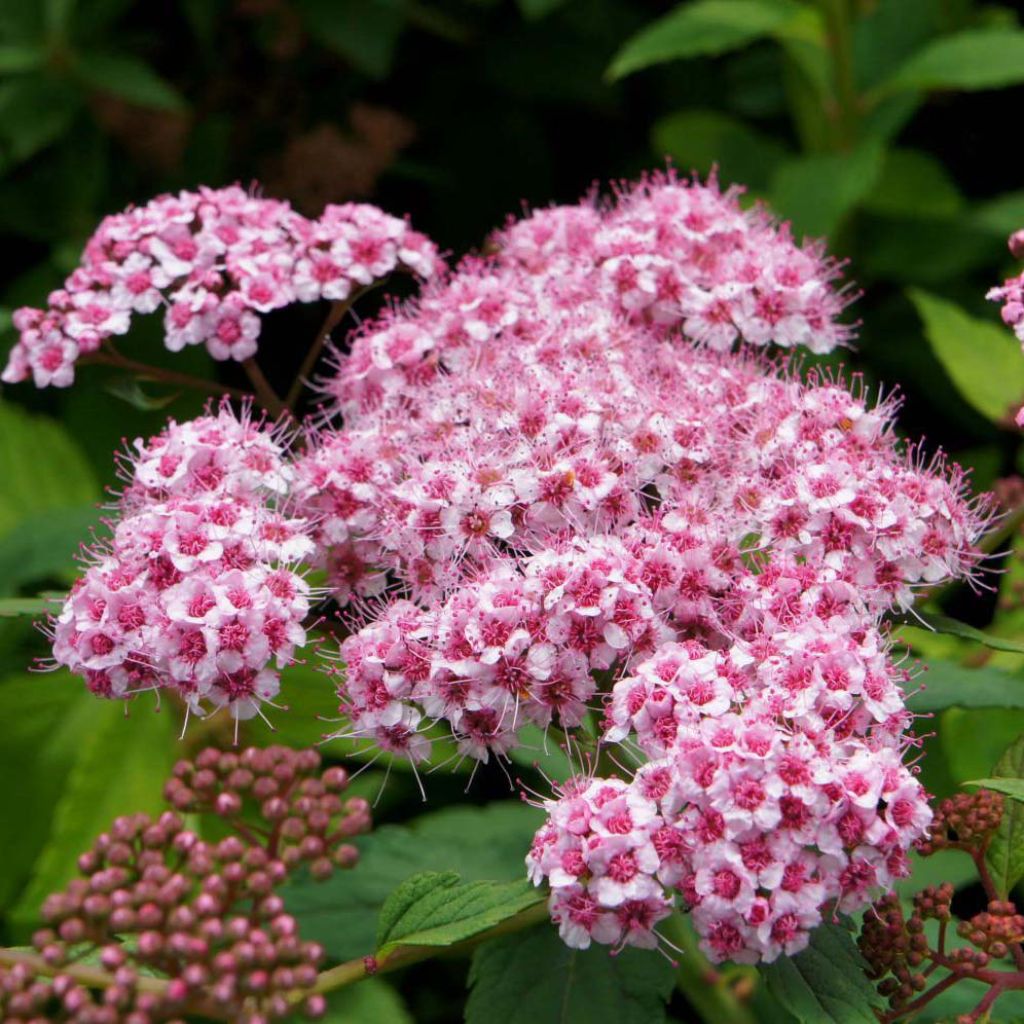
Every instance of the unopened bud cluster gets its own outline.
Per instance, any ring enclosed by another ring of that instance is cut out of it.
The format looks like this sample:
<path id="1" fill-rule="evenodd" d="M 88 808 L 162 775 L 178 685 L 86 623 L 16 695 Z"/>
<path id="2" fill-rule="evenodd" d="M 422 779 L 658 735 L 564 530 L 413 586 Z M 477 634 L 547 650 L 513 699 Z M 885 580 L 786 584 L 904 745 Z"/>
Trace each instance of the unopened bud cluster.
<path id="1" fill-rule="evenodd" d="M 948 987 L 948 981 L 935 989 L 928 988 L 939 978 L 973 978 L 999 990 L 1018 988 L 1024 979 L 999 969 L 999 962 L 1012 954 L 1017 960 L 1024 935 L 1024 917 L 1012 902 L 990 898 L 985 910 L 965 920 L 955 921 L 952 909 L 954 886 L 949 883 L 927 887 L 914 895 L 910 914 L 906 917 L 899 897 L 892 893 L 877 901 L 864 918 L 858 947 L 868 964 L 868 977 L 877 982 L 878 993 L 888 1001 L 890 1011 L 881 1019 L 892 1020 L 917 1012 L 933 993 Z M 981 869 L 990 840 L 1002 821 L 1003 797 L 986 789 L 970 794 L 959 794 L 940 803 L 927 837 L 918 844 L 918 851 L 926 856 L 940 850 L 957 849 L 969 853 Z M 973 1012 L 964 1015 L 957 1020 L 975 1024 L 990 1003 L 983 1000 Z M 947 950 L 947 933 L 952 924 L 964 944 Z M 939 921 L 937 944 L 933 948 L 926 926 L 926 921 Z M 943 968 L 944 975 L 932 976 L 936 968 Z"/>
<path id="2" fill-rule="evenodd" d="M 193 761 L 178 762 L 165 794 L 175 808 L 154 819 L 141 814 L 117 818 L 77 863 L 82 876 L 46 900 L 41 912 L 46 926 L 33 936 L 33 946 L 55 977 L 40 979 L 26 963 L 0 970 L 0 1018 L 9 1024 L 67 1021 L 79 1024 L 140 1024 L 179 1020 L 194 1014 L 249 1024 L 288 1017 L 300 1011 L 315 1019 L 326 1010 L 323 998 L 312 993 L 324 952 L 318 944 L 301 940 L 296 922 L 275 890 L 300 863 L 307 863 L 316 879 L 355 865 L 359 853 L 346 839 L 371 827 L 369 808 L 363 799 L 342 797 L 348 781 L 344 768 L 321 770 L 319 754 L 273 747 L 230 754 L 207 748 Z M 185 823 L 180 813 L 215 813 L 237 831 L 218 841 L 206 841 Z M 98 965 L 99 978 L 76 969 L 85 954 Z"/>
<path id="3" fill-rule="evenodd" d="M 926 856 L 943 849 L 960 849 L 969 852 L 977 852 L 982 850 L 1001 823 L 1004 804 L 1002 794 L 983 789 L 973 793 L 961 793 L 942 801 L 937 808 L 927 835 L 918 844 L 918 851 Z"/>

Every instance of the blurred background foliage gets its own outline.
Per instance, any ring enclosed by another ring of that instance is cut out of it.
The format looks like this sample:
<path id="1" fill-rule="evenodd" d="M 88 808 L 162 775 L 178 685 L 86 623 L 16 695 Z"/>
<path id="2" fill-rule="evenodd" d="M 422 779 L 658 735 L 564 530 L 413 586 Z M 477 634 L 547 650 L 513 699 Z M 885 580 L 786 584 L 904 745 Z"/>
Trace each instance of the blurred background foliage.
<path id="1" fill-rule="evenodd" d="M 597 181 L 635 176 L 670 159 L 680 169 L 746 185 L 748 200 L 764 199 L 802 235 L 824 236 L 864 293 L 851 312 L 862 323 L 857 349 L 821 362 L 861 372 L 871 388 L 899 386 L 906 399 L 901 428 L 971 468 L 978 491 L 998 485 L 1012 520 L 999 540 L 1018 549 L 1020 444 L 1010 416 L 1024 399 L 1024 357 L 983 293 L 1015 269 L 1004 240 L 1024 223 L 1024 174 L 1015 147 L 1024 100 L 1024 30 L 1017 5 L 946 0 L 447 0 L 0 0 L 0 242 L 7 253 L 0 290 L 0 353 L 11 345 L 10 309 L 40 303 L 73 267 L 85 240 L 103 215 L 163 191 L 250 181 L 313 216 L 327 203 L 364 198 L 403 214 L 456 255 L 483 244 L 487 232 L 525 204 L 574 201 Z M 46 645 L 22 617 L 0 617 L 0 713 L 6 729 L 0 748 L 0 940 L 19 942 L 32 927 L 41 895 L 68 879 L 75 855 L 116 812 L 154 808 L 162 778 L 179 750 L 175 715 L 138 708 L 125 726 L 122 708 L 93 701 L 76 682 L 24 671 Z M 199 411 L 203 398 L 90 366 L 67 392 L 5 388 L 0 410 L 0 607 L 71 582 L 73 553 L 100 519 L 96 504 L 115 479 L 111 451 L 122 442 Z M 350 878 L 364 888 L 293 897 L 339 957 L 363 951 L 378 904 L 394 884 L 418 868 L 458 868 L 466 877 L 515 876 L 536 817 L 508 796 L 501 773 L 478 779 L 466 807 L 465 778 L 435 775 L 425 815 L 412 779 L 396 770 L 383 793 L 377 816 L 395 824 L 367 839 L 367 864 Z M 931 664 L 930 690 L 911 699 L 926 719 L 925 781 L 940 796 L 990 769 L 1024 729 L 1024 654 L 907 628 L 901 640 Z M 458 1018 L 466 963 L 444 962 L 406 972 L 400 984 L 408 1009 L 382 983 L 334 1009 L 339 1020 L 442 1021 Z M 932 603 L 1019 645 L 1024 638 L 1024 571 L 1015 551 L 998 596 L 958 589 Z M 300 308 L 270 315 L 259 359 L 275 383 L 288 382 L 316 329 L 318 312 Z M 332 713 L 331 689 L 308 668 L 297 668 L 277 738 L 302 745 L 320 737 L 315 715 Z M 168 358 L 152 319 L 144 359 L 237 384 L 232 367 L 212 364 L 199 349 Z M 683 989 L 671 1006 L 678 1019 L 691 1019 L 696 997 Z M 379 764 L 360 777 L 362 790 L 376 796 L 384 773 Z M 795 1019 L 759 1001 L 759 1020 Z M 200 727 L 184 741 L 193 748 L 211 737 Z M 529 776 L 537 751 L 526 751 L 520 768 Z"/>

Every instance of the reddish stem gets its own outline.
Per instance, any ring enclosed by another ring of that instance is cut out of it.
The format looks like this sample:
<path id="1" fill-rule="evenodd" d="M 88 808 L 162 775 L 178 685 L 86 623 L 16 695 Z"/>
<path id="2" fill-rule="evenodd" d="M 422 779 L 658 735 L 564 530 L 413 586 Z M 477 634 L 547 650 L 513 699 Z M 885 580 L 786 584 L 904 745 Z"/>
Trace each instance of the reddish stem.
<path id="1" fill-rule="evenodd" d="M 248 397 L 248 393 L 243 390 L 222 385 L 216 382 L 145 363 L 125 357 L 111 345 L 105 349 L 85 356 L 78 360 L 80 364 L 108 365 L 131 372 L 145 379 L 155 380 L 174 385 L 208 393 L 219 394 L 239 399 Z"/>

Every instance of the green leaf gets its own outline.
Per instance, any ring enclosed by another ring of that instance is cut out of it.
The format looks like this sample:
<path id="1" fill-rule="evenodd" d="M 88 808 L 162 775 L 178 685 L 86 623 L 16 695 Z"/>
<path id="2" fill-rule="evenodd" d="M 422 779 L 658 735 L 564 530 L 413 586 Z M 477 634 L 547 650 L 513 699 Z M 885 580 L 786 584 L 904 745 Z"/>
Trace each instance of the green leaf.
<path id="1" fill-rule="evenodd" d="M 131 55 L 101 52 L 86 52 L 78 55 L 75 69 L 80 78 L 93 89 L 124 98 L 136 106 L 173 111 L 185 110 L 186 104 L 179 92 L 143 61 Z"/>
<path id="2" fill-rule="evenodd" d="M 773 176 L 770 192 L 772 205 L 784 217 L 791 220 L 797 233 L 817 236 L 828 235 L 835 231 L 848 213 L 870 193 L 882 170 L 883 148 L 877 141 L 868 141 L 850 154 L 816 154 L 798 157 L 781 164 Z"/>
<path id="3" fill-rule="evenodd" d="M 880 86 L 880 93 L 912 90 L 952 89 L 957 90 L 978 90 L 999 88 L 1024 82 L 1024 31 L 1010 29 L 967 30 L 945 36 L 930 43 L 914 54 L 888 79 Z"/>
<path id="4" fill-rule="evenodd" d="M 1003 194 L 978 205 L 972 213 L 972 221 L 1003 239 L 1024 226 L 1024 191 Z"/>
<path id="5" fill-rule="evenodd" d="M 806 10 L 790 0 L 695 0 L 678 6 L 671 12 L 648 25 L 629 40 L 616 54 L 607 72 L 609 78 L 615 80 L 652 65 L 672 60 L 717 55 L 740 48 L 764 36 L 783 29 L 788 24 L 806 14 Z"/>
<path id="6" fill-rule="evenodd" d="M 326 1015 L 319 1019 L 325 1024 L 416 1024 L 395 989 L 380 978 L 368 978 L 358 983 L 327 994 L 328 1005 Z"/>
<path id="7" fill-rule="evenodd" d="M 1007 899 L 1011 890 L 1024 876 L 1024 805 L 1016 800 L 1004 806 L 1002 822 L 991 841 L 986 858 L 994 884 L 1001 898 Z M 1024 779 L 1024 736 L 1020 736 L 1004 753 L 993 768 L 990 781 L 998 779 L 1017 781 Z"/>
<path id="8" fill-rule="evenodd" d="M 925 334 L 934 352 L 959 392 L 972 407 L 997 424 L 1009 425 L 1024 399 L 1024 363 L 1019 344 L 1009 331 L 992 322 L 974 317 L 953 303 L 917 289 L 909 289 L 908 294 L 924 324 Z M 1002 647 L 987 643 L 995 649 L 1024 650 L 1024 647 Z M 986 642 L 979 635 L 969 637 Z"/>
<path id="9" fill-rule="evenodd" d="M 858 87 L 863 89 L 871 87 L 892 74 L 915 52 L 942 29 L 943 13 L 936 0 L 877 0 L 863 15 L 856 18 L 853 25 L 853 57 Z"/>
<path id="10" fill-rule="evenodd" d="M 319 42 L 341 55 L 357 69 L 372 78 L 384 78 L 391 70 L 399 37 L 407 19 L 406 4 L 401 0 L 299 0 L 298 10 L 310 34 Z"/>
<path id="11" fill-rule="evenodd" d="M 670 115 L 657 121 L 652 131 L 652 146 L 659 157 L 669 155 L 680 168 L 695 170 L 706 176 L 716 164 L 723 181 L 741 182 L 755 189 L 765 188 L 774 170 L 787 154 L 786 148 L 772 137 L 758 132 L 739 120 L 713 110 L 687 110 Z"/>
<path id="12" fill-rule="evenodd" d="M 92 505 L 74 505 L 63 508 L 45 509 L 20 523 L 0 537 L 0 594 L 12 593 L 24 585 L 38 581 L 55 580 L 70 584 L 78 573 L 74 557 L 82 545 L 90 540 L 92 530 L 98 525 L 101 511 Z"/>
<path id="13" fill-rule="evenodd" d="M 995 791 L 1008 796 L 1014 800 L 1024 802 L 1024 778 L 1013 778 L 1009 779 L 999 778 L 987 778 L 966 781 L 963 785 L 981 787 Z"/>
<path id="14" fill-rule="evenodd" d="M 916 150 L 896 148 L 886 154 L 880 176 L 875 187 L 864 199 L 864 208 L 876 213 L 908 218 L 953 216 L 963 207 L 963 201 L 955 183 L 940 162 L 928 154 Z"/>
<path id="15" fill-rule="evenodd" d="M 99 498 L 99 488 L 94 474 L 77 444 L 59 423 L 45 417 L 32 415 L 10 403 L 0 402 L 0 537 L 20 524 L 47 510 L 83 505 Z"/>
<path id="16" fill-rule="evenodd" d="M 479 807 L 457 806 L 419 816 L 407 825 L 385 825 L 354 841 L 361 851 L 360 863 L 354 872 L 338 872 L 321 884 L 304 877 L 293 881 L 281 892 L 289 911 L 297 917 L 303 936 L 322 943 L 332 957 L 344 961 L 373 951 L 379 910 L 396 887 L 418 871 L 456 871 L 464 881 L 521 880 L 525 875 L 524 859 L 534 833 L 544 819 L 540 812 L 518 801 L 509 800 Z"/>
<path id="17" fill-rule="evenodd" d="M 666 1020 L 665 1004 L 674 986 L 674 969 L 666 959 L 649 951 L 628 948 L 615 956 L 596 944 L 584 952 L 566 947 L 552 926 L 546 925 L 486 942 L 475 951 L 469 975 L 470 994 L 465 1009 L 465 1024 L 617 1024 L 661 1024 Z"/>
<path id="18" fill-rule="evenodd" d="M 866 966 L 849 932 L 837 925 L 822 924 L 812 932 L 809 946 L 793 957 L 784 956 L 760 969 L 769 991 L 787 1011 L 803 1024 L 878 1024 L 872 1007 L 878 1003 L 877 994 L 865 975 Z"/>
<path id="19" fill-rule="evenodd" d="M 81 744 L 96 726 L 106 707 L 85 691 L 80 681 L 63 671 L 52 674 L 25 673 L 0 680 L 0 715 L 5 723 L 4 742 L 0 746 L 0 777 L 9 781 L 0 794 L 0 833 L 5 839 L 0 846 L 0 909 L 7 908 L 27 880 L 32 867 L 49 834 L 52 817 L 67 776 L 78 756 Z"/>
<path id="20" fill-rule="evenodd" d="M 859 227 L 861 263 L 872 276 L 886 280 L 918 285 L 942 284 L 973 270 L 991 266 L 1005 250 L 1005 238 L 993 236 L 989 230 L 974 223 L 968 215 L 950 218 L 906 219 L 876 215 L 866 216 Z"/>
<path id="21" fill-rule="evenodd" d="M 66 82 L 39 73 L 26 75 L 0 85 L 0 167 L 23 162 L 64 135 L 81 106 L 81 96 Z"/>
<path id="22" fill-rule="evenodd" d="M 937 632 L 980 643 L 993 650 L 1024 654 L 1024 644 L 1009 639 L 993 636 L 950 617 L 925 611 L 915 612 L 915 617 Z"/>
<path id="23" fill-rule="evenodd" d="M 1024 678 L 992 667 L 968 668 L 949 661 L 929 660 L 926 673 L 910 682 L 909 689 L 913 692 L 906 702 L 909 709 L 915 712 L 941 711 L 951 707 L 969 708 L 1024 708 Z"/>
<path id="24" fill-rule="evenodd" d="M 455 872 L 424 872 L 406 880 L 389 897 L 381 909 L 377 937 L 377 956 L 385 957 L 399 947 L 417 946 L 446 947 L 456 944 L 497 926 L 528 909 L 546 901 L 546 893 L 526 880 L 504 883 L 482 881 L 463 883 Z"/>
<path id="25" fill-rule="evenodd" d="M 12 921 L 26 929 L 38 919 L 39 908 L 46 895 L 62 888 L 75 875 L 75 860 L 118 815 L 138 812 L 155 814 L 164 809 L 161 792 L 178 753 L 177 723 L 168 709 L 159 713 L 139 704 L 129 718 L 125 713 L 125 705 L 120 702 L 103 702 L 79 690 L 80 698 L 91 702 L 100 710 L 90 717 L 90 728 L 75 738 L 73 762 L 53 814 L 52 829 L 33 869 L 33 878 L 11 914 Z M 55 680 L 40 679 L 40 685 L 58 685 Z"/>
<path id="26" fill-rule="evenodd" d="M 938 743 L 947 771 L 947 780 L 940 792 L 945 795 L 972 778 L 989 777 L 993 774 L 993 766 L 1006 750 L 1024 731 L 1024 710 L 1006 709 L 965 709 L 953 707 L 942 712 L 936 729 Z"/>

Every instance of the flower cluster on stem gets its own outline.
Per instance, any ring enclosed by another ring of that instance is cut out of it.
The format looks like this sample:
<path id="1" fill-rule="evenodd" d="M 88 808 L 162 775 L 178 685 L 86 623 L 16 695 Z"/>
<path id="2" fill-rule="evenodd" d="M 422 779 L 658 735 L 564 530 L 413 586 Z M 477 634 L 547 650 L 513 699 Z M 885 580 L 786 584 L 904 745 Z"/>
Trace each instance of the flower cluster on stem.
<path id="1" fill-rule="evenodd" d="M 909 675 L 890 657 L 885 617 L 911 608 L 920 589 L 976 574 L 988 506 L 969 497 L 963 471 L 896 440 L 894 398 L 871 402 L 859 380 L 803 369 L 778 351 L 829 352 L 853 336 L 842 316 L 851 294 L 820 244 L 798 243 L 760 207 L 744 211 L 737 191 L 666 173 L 616 188 L 613 198 L 536 211 L 494 234 L 490 255 L 469 257 L 448 275 L 433 274 L 433 248 L 390 237 L 388 254 L 429 279 L 417 301 L 388 307 L 332 354 L 319 413 L 290 454 L 280 433 L 221 411 L 137 445 L 111 550 L 100 553 L 55 620 L 55 657 L 111 697 L 171 686 L 193 710 L 227 705 L 237 719 L 258 712 L 302 642 L 309 595 L 297 564 L 317 569 L 351 626 L 334 671 L 344 734 L 414 763 L 429 759 L 434 734 L 447 732 L 459 757 L 485 763 L 552 731 L 601 738 L 601 773 L 562 781 L 527 860 L 534 881 L 549 883 L 552 914 L 570 944 L 656 945 L 658 922 L 674 904 L 687 907 L 711 959 L 766 960 L 798 951 L 825 914 L 860 909 L 907 871 L 907 854 L 931 820 L 924 792 L 903 757 L 915 741 L 903 694 Z M 238 284 L 242 296 L 267 283 L 270 303 L 307 297 L 298 261 L 264 282 L 261 242 L 259 272 Z M 348 214 L 321 220 L 318 245 L 384 273 L 350 237 Z M 270 235 L 286 210 L 266 207 Z"/>

